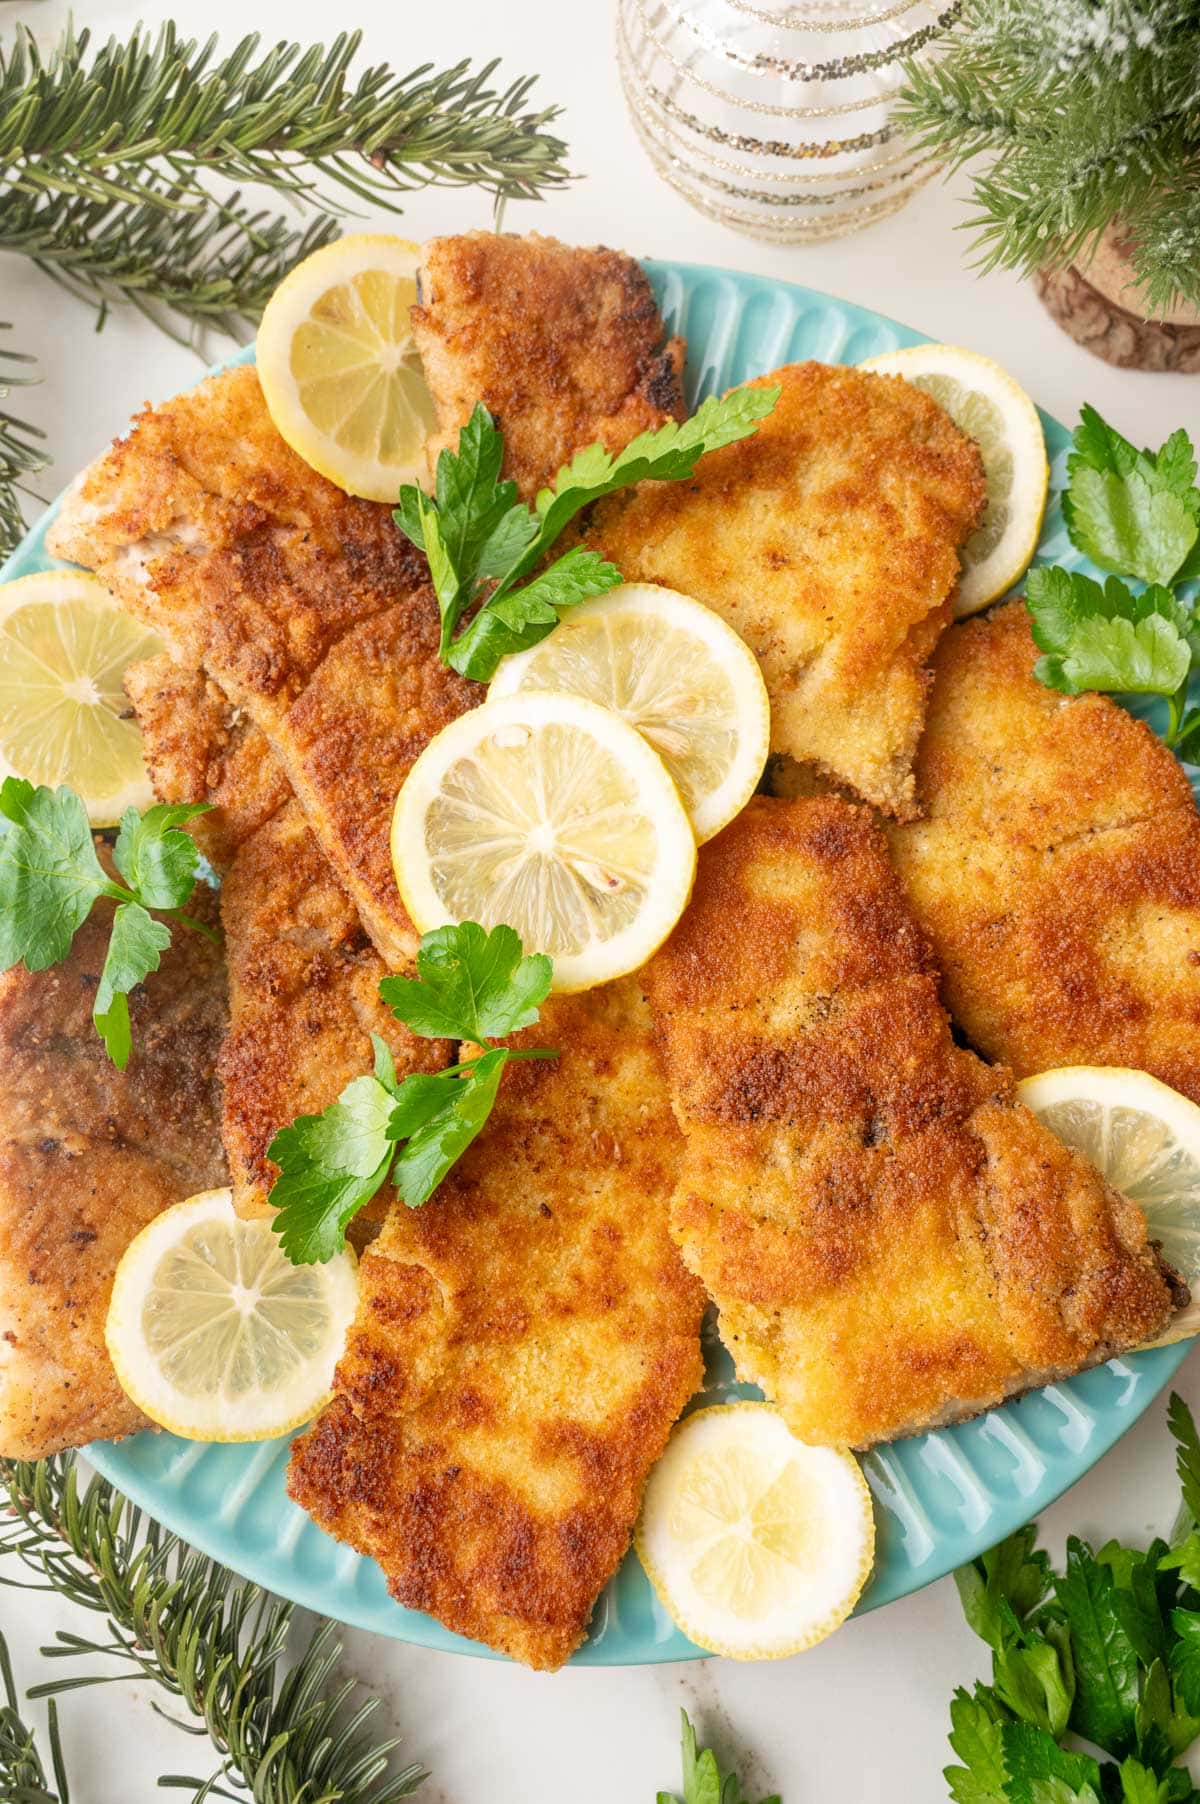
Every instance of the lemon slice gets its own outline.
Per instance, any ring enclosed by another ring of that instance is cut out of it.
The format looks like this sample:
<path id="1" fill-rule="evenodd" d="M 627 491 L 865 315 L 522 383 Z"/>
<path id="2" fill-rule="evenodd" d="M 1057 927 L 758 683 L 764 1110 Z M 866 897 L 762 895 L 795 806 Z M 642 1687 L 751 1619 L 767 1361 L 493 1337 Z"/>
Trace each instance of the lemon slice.
<path id="1" fill-rule="evenodd" d="M 258 1441 L 284 1434 L 314 1416 L 324 1406 L 357 1302 L 357 1265 L 349 1249 L 324 1264 L 297 1266 L 286 1259 L 268 1216 L 245 1220 L 235 1216 L 229 1189 L 201 1193 L 162 1212 L 133 1240 L 117 1267 L 106 1325 L 107 1347 L 122 1388 L 149 1419 L 182 1437 L 215 1442 Z"/>
<path id="2" fill-rule="evenodd" d="M 299 264 L 276 289 L 263 315 L 257 338 L 257 368 L 270 415 L 284 440 L 313 468 L 347 492 L 377 501 L 395 501 L 402 483 L 416 480 L 423 470 L 422 448 L 436 418 L 409 324 L 421 247 L 389 234 L 355 234 L 323 247 Z"/>
<path id="3" fill-rule="evenodd" d="M 1154 1345 L 1166 1345 L 1200 1331 L 1200 1106 L 1143 1071 L 1116 1067 L 1067 1067 L 1032 1076 L 1018 1085 L 1018 1098 L 1061 1139 L 1084 1154 L 1116 1188 L 1139 1205 L 1146 1217 L 1150 1239 L 1160 1242 L 1164 1258 L 1185 1278 L 1193 1298 Z"/>
<path id="4" fill-rule="evenodd" d="M 960 550 L 962 572 L 955 599 L 955 612 L 960 618 L 977 612 L 1010 589 L 1027 568 L 1036 550 L 1046 501 L 1049 473 L 1044 436 L 1034 402 L 1002 367 L 985 356 L 953 346 L 923 343 L 866 360 L 860 367 L 876 373 L 900 375 L 931 396 L 979 447 L 987 483 L 988 500 L 981 524 Z"/>
<path id="5" fill-rule="evenodd" d="M 770 708 L 766 686 L 754 653 L 724 620 L 695 600 L 664 587 L 650 584 L 627 584 L 576 608 L 538 646 L 504 659 L 490 685 L 489 698 L 545 690 L 582 695 L 619 713 L 651 743 L 676 783 L 700 844 L 711 837 L 741 811 L 758 786 L 769 750 Z"/>
<path id="6" fill-rule="evenodd" d="M 17 774 L 36 784 L 66 784 L 82 795 L 92 826 L 112 826 L 128 806 L 147 807 L 154 794 L 144 768 L 141 736 L 121 682 L 127 665 L 162 652 L 159 638 L 124 612 L 97 578 L 78 570 L 62 569 L 31 575 L 0 586 L 0 777 Z"/>
<path id="7" fill-rule="evenodd" d="M 489 702 L 447 725 L 420 755 L 396 798 L 391 841 L 393 864 L 403 902 L 420 933 L 464 919 L 515 927 L 527 952 L 547 952 L 554 960 L 554 989 L 563 991 L 586 989 L 640 967 L 667 937 L 687 903 L 695 874 L 696 841 L 677 790 L 659 757 L 640 734 L 616 714 L 580 696 L 531 692 Z"/>
<path id="8" fill-rule="evenodd" d="M 702 1409 L 682 1421 L 650 1477 L 635 1538 L 638 1555 L 665 1608 L 696 1645 L 735 1659 L 781 1658 L 800 1652 L 826 1637 L 850 1614 L 870 1573 L 874 1547 L 874 1523 L 869 1490 L 857 1463 L 849 1452 L 806 1445 L 791 1435 L 778 1411 L 766 1404 L 748 1401 Z"/>

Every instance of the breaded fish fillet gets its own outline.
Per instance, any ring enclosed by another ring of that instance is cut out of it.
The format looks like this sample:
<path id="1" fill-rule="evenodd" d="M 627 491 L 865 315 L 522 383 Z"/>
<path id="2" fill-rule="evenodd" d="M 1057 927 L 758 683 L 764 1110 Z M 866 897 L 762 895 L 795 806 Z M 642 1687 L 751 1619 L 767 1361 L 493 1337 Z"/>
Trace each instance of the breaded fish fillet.
<path id="1" fill-rule="evenodd" d="M 596 1598 L 626 1551 L 647 1474 L 701 1376 L 698 1331 L 704 1298 L 670 1242 L 666 1216 L 681 1145 L 657 1064 L 646 1006 L 634 979 L 552 1002 L 521 1040 L 561 1048 L 559 1060 L 511 1065 L 484 1131 L 428 1203 L 415 1212 L 396 1204 L 361 1264 L 361 1306 L 337 1375 L 335 1401 L 293 1448 L 288 1489 L 322 1527 L 380 1562 L 395 1598 L 534 1667 L 559 1667 L 582 1638 Z"/>
<path id="2" fill-rule="evenodd" d="M 804 1441 L 862 1447 L 968 1416 L 1021 1392 L 1156 1337 L 1181 1300 L 1149 1244 L 1142 1213 L 1014 1101 L 1011 1076 L 954 1045 L 927 944 L 909 914 L 882 835 L 865 811 L 833 798 L 788 802 L 759 797 L 702 852 L 694 900 L 675 933 L 644 973 L 686 1146 L 671 1222 L 686 1259 L 720 1306 L 722 1333 L 742 1377 L 757 1380 Z"/>
<path id="3" fill-rule="evenodd" d="M 439 1070 L 451 1061 L 451 1049 L 445 1041 L 418 1038 L 401 1025 L 378 997 L 378 984 L 387 972 L 348 899 L 335 880 L 294 798 L 242 843 L 221 887 L 221 910 L 228 960 L 231 1025 L 220 1056 L 223 1103 L 223 1132 L 236 1208 L 246 1215 L 263 1208 L 278 1172 L 266 1153 L 274 1134 L 302 1113 L 318 1113 L 337 1098 L 347 1082 L 372 1068 L 371 1032 L 380 1035 L 392 1049 L 398 1074 Z M 371 1218 L 383 1216 L 382 1199 Z"/>
<path id="4" fill-rule="evenodd" d="M 939 649 L 928 724 L 917 762 L 918 796 L 928 818 L 891 832 L 891 850 L 915 914 L 934 944 L 949 1010 L 975 1047 L 1023 1076 L 1060 1065 L 1105 1064 L 1141 1068 L 1200 1102 L 1200 818 L 1183 768 L 1152 731 L 1105 695 L 1064 696 L 1043 686 L 1031 673 L 1036 656 L 1024 603 L 1018 601 L 950 630 Z"/>
<path id="5" fill-rule="evenodd" d="M 979 452 L 931 399 L 902 379 L 811 362 L 786 367 L 748 386 L 781 385 L 780 401 L 751 437 L 703 458 L 691 482 L 651 483 L 600 504 L 587 538 L 631 579 L 658 582 L 690 594 L 723 615 L 760 657 L 772 704 L 772 750 L 815 765 L 889 813 L 905 819 L 914 813 L 912 763 L 926 707 L 929 656 L 950 615 L 947 603 L 960 572 L 957 549 L 974 529 L 986 499 Z"/>
<path id="6" fill-rule="evenodd" d="M 78 933 L 66 961 L 32 975 L 19 966 L 0 976 L 0 1446 L 6 1458 L 39 1459 L 63 1448 L 129 1434 L 147 1424 L 117 1384 L 105 1347 L 104 1325 L 115 1267 L 134 1236 L 165 1207 L 227 1180 L 218 1129 L 217 1050 L 225 1024 L 225 982 L 219 949 L 199 934 L 178 928 L 157 972 L 129 997 L 134 1048 L 125 1073 L 113 1066 L 90 1020 L 96 986 L 108 944 L 112 905 L 102 901 Z M 201 885 L 189 905 L 191 912 L 215 921 L 215 896 Z"/>
<path id="7" fill-rule="evenodd" d="M 664 344 L 664 326 L 647 277 L 634 259 L 606 248 L 580 249 L 535 234 L 519 237 L 477 232 L 429 241 L 417 281 L 420 302 L 411 314 L 414 334 L 437 411 L 438 429 L 426 448 L 432 473 L 440 449 L 453 445 L 478 400 L 485 404 L 504 433 L 504 474 L 515 480 L 527 500 L 576 452 L 597 440 L 615 453 L 643 432 L 685 414 L 681 384 L 685 345 L 678 337 Z"/>
<path id="8" fill-rule="evenodd" d="M 388 844 L 391 804 L 411 764 L 436 731 L 483 695 L 437 660 L 438 615 L 424 560 L 394 527 L 388 509 L 344 495 L 294 456 L 273 428 L 254 369 L 238 367 L 139 417 L 132 432 L 86 472 L 67 499 L 52 530 L 55 552 L 96 570 L 125 606 L 158 629 L 177 665 L 205 674 L 237 712 L 237 735 L 220 756 L 231 777 L 210 791 L 219 800 L 231 794 L 249 765 L 255 797 L 280 783 L 249 723 L 262 730 L 289 785 L 300 797 L 318 841 L 383 956 L 396 969 L 411 959 L 417 941 L 392 877 Z M 213 699 L 207 685 L 198 699 L 211 732 Z M 190 757 L 197 755 L 180 744 L 171 763 Z M 146 721 L 152 697 L 143 691 L 140 715 Z M 250 810 L 239 804 L 238 829 Z"/>

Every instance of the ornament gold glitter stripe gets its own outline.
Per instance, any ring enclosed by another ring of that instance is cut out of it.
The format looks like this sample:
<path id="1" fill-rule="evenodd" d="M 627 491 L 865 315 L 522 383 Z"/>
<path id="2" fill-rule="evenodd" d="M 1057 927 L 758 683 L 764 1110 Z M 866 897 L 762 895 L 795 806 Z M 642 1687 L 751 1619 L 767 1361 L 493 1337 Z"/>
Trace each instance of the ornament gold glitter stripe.
<path id="1" fill-rule="evenodd" d="M 697 193 L 672 170 L 659 164 L 651 152 L 651 158 L 663 179 L 695 208 L 719 223 L 726 224 L 747 236 L 766 242 L 786 244 L 797 242 L 795 221 L 777 224 L 772 220 L 734 208 L 720 205 Z M 897 212 L 907 203 L 911 191 L 905 188 L 881 202 L 849 209 L 821 220 L 804 220 L 804 238 L 806 242 L 817 242 L 838 237 L 877 222 Z M 923 174 L 919 186 L 929 177 Z"/>
<path id="2" fill-rule="evenodd" d="M 732 44 L 723 41 L 687 10 L 679 10 L 668 0 L 659 0 L 662 12 L 692 35 L 696 41 L 717 58 L 746 71 L 805 83 L 831 81 L 871 72 L 912 56 L 955 21 L 962 10 L 963 0 L 954 0 L 931 22 L 889 45 L 815 63 L 800 59 L 772 55 L 762 50 L 746 56 Z"/>
<path id="3" fill-rule="evenodd" d="M 729 174 L 756 179 L 774 185 L 834 184 L 846 182 L 847 172 L 844 168 L 830 171 L 780 170 L 762 168 L 717 155 L 676 130 L 669 117 L 647 106 L 644 117 L 657 130 L 665 146 L 683 159 L 696 159 Z M 889 169 L 899 171 L 912 165 L 916 159 L 913 145 L 905 143 L 890 155 L 854 167 L 854 176 L 873 175 Z M 869 133 L 861 139 L 835 143 L 835 150 L 856 150 L 868 148 L 877 140 Z M 823 146 L 814 146 L 810 156 L 825 157 L 834 153 Z M 693 121 L 690 128 L 708 137 L 712 133 L 699 121 Z M 771 152 L 773 148 L 749 139 L 749 148 Z M 881 141 L 885 142 L 894 135 L 888 130 Z"/>
<path id="4" fill-rule="evenodd" d="M 891 126 L 843 139 L 805 140 L 797 142 L 759 139 L 745 134 L 731 133 L 718 126 L 706 122 L 677 104 L 669 94 L 647 82 L 644 91 L 647 99 L 655 104 L 667 117 L 708 141 L 750 154 L 795 160 L 824 159 L 845 152 L 858 152 L 882 146 L 896 136 Z M 626 45 L 619 45 L 619 62 L 623 51 L 627 55 Z"/>

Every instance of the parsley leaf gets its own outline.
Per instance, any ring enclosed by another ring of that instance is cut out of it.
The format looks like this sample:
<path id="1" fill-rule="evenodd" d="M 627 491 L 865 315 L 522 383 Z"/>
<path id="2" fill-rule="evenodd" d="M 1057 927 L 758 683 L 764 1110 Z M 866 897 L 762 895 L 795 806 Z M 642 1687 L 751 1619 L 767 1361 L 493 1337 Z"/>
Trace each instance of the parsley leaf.
<path id="1" fill-rule="evenodd" d="M 750 388 L 707 399 L 691 419 L 642 434 L 615 457 L 597 443 L 578 453 L 537 498 L 534 510 L 518 500 L 515 483 L 500 480 L 504 440 L 484 406 L 478 403 L 460 433 L 457 450 L 444 449 L 438 459 L 435 497 L 427 497 L 414 485 L 403 486 L 393 517 L 396 524 L 427 556 L 441 617 L 440 658 L 466 677 L 488 681 L 503 657 L 537 643 L 557 625 L 561 612 L 618 585 L 621 572 L 596 553 L 577 546 L 521 586 L 573 518 L 595 500 L 643 480 L 676 480 L 690 476 L 702 454 L 749 435 L 775 404 L 779 389 Z M 478 609 L 460 633 L 461 621 L 474 609 Z"/>
<path id="2" fill-rule="evenodd" d="M 1010 1804 L 1100 1804 L 1100 1774 L 1097 1762 L 1091 1757 L 1062 1749 L 1051 1735 L 1026 1723 L 1004 1723 L 1001 1733 L 1007 1776 L 1005 1795 Z"/>
<path id="3" fill-rule="evenodd" d="M 997 1650 L 1005 1643 L 1005 1626 L 1001 1608 L 1006 1603 L 1019 1624 L 1025 1621 L 1049 1593 L 1051 1575 L 1048 1556 L 1036 1547 L 1037 1524 L 1028 1524 L 954 1573 L 954 1577 L 965 1616 L 973 1631 Z"/>
<path id="4" fill-rule="evenodd" d="M 683 1789 L 682 1804 L 746 1804 L 750 1804 L 737 1775 L 732 1772 L 722 1773 L 712 1748 L 698 1749 L 695 1732 L 686 1712 L 681 1710 L 681 1750 Z M 681 1804 L 680 1800 L 676 1794 L 661 1791 L 656 1794 L 656 1804 Z M 782 1804 L 779 1795 L 774 1794 L 761 1800 L 761 1804 Z"/>
<path id="5" fill-rule="evenodd" d="M 170 929 L 147 911 L 155 909 L 214 938 L 211 928 L 181 912 L 195 884 L 200 857 L 193 840 L 179 829 L 208 805 L 156 806 L 140 816 L 135 808 L 125 812 L 113 851 L 113 861 L 126 884 L 110 879 L 100 860 L 82 799 L 66 787 L 52 789 L 9 776 L 0 787 L 0 812 L 11 824 L 0 840 L 0 970 L 21 962 L 32 972 L 62 961 L 96 901 L 103 896 L 118 902 L 94 1003 L 93 1020 L 114 1064 L 124 1070 L 132 1047 L 127 993 L 159 967 L 160 955 L 170 944 Z"/>
<path id="6" fill-rule="evenodd" d="M 1175 431 L 1157 453 L 1140 451 L 1107 424 L 1094 409 L 1085 406 L 1074 439 L 1075 449 L 1068 461 L 1069 486 L 1063 500 L 1064 517 L 1073 543 L 1103 569 L 1164 585 L 1178 578 L 1200 536 L 1200 492 L 1195 487 L 1196 465 L 1191 443 L 1185 431 Z"/>
<path id="7" fill-rule="evenodd" d="M 503 1071 L 509 1060 L 558 1056 L 547 1049 L 496 1047 L 489 1042 L 535 1023 L 552 981 L 552 962 L 543 955 L 523 956 L 519 935 L 505 924 L 489 932 L 474 922 L 440 928 L 422 937 L 415 978 L 388 976 L 378 988 L 398 1019 L 419 1036 L 478 1044 L 483 1051 L 438 1073 L 414 1073 L 397 1082 L 393 1058 L 385 1042 L 373 1035 L 374 1074 L 354 1079 L 321 1115 L 301 1117 L 274 1137 L 267 1153 L 281 1168 L 269 1198 L 279 1211 L 273 1224 L 286 1255 L 296 1264 L 326 1261 L 343 1248 L 348 1222 L 389 1180 L 408 1207 L 425 1203 L 485 1124 L 494 1105 Z"/>
<path id="8" fill-rule="evenodd" d="M 1166 587 L 1153 585 L 1136 595 L 1118 578 L 1111 575 L 1103 586 L 1083 574 L 1053 567 L 1030 571 L 1025 593 L 1036 646 L 1047 655 L 1038 660 L 1034 673 L 1047 685 L 1073 695 L 1086 690 L 1174 695 L 1186 681 L 1193 657 L 1188 637 L 1191 615 Z"/>
<path id="9" fill-rule="evenodd" d="M 1066 1572 L 1055 1580 L 1055 1596 L 1069 1630 L 1076 1677 L 1075 1697 L 1070 1720 L 1073 1731 L 1119 1756 L 1132 1751 L 1134 1742 L 1134 1714 L 1138 1699 L 1138 1659 L 1114 1603 L 1115 1585 L 1111 1567 L 1099 1563 L 1086 1543 L 1075 1537 L 1068 1538 Z"/>
<path id="10" fill-rule="evenodd" d="M 1190 1410 L 1181 1397 L 1173 1392 L 1169 1400 L 1167 1416 L 1168 1427 L 1176 1443 L 1176 1468 L 1181 1488 L 1183 1504 L 1195 1525 L 1200 1525 L 1200 1439 Z"/>
<path id="11" fill-rule="evenodd" d="M 949 1738 L 951 1747 L 963 1762 L 963 1766 L 945 1768 L 943 1774 L 955 1804 L 1007 1804 L 1007 1769 L 1004 1761 L 1002 1727 L 1007 1718 L 986 1688 L 977 1686 L 973 1696 L 960 1687 L 955 1691 L 950 1710 L 952 1726 Z"/>

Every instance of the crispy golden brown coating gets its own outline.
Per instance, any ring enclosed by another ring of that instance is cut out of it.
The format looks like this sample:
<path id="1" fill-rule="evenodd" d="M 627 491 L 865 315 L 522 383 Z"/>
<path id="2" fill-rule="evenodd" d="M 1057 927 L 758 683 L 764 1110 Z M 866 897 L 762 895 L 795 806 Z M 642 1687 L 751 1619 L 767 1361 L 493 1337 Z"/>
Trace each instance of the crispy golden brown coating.
<path id="1" fill-rule="evenodd" d="M 1017 600 L 992 614 L 951 629 L 939 647 L 928 724 L 917 761 L 918 797 L 927 819 L 890 831 L 891 850 L 914 912 L 935 945 L 947 1007 L 973 1044 L 1022 1075 L 1069 1064 L 1113 1064 L 1145 1069 L 1200 1102 L 1200 822 L 1185 773 L 1150 729 L 1104 695 L 1062 696 L 1036 681 L 1027 610 Z"/>
<path id="2" fill-rule="evenodd" d="M 721 613 L 758 654 L 772 701 L 772 749 L 821 768 L 888 812 L 904 818 L 913 813 L 912 761 L 925 712 L 929 655 L 949 617 L 948 599 L 959 575 L 957 548 L 970 535 L 985 502 L 984 480 L 977 450 L 930 398 L 899 378 L 806 362 L 758 379 L 754 386 L 781 384 L 781 399 L 753 436 L 705 457 L 689 483 L 652 483 L 600 504 L 588 538 L 632 580 L 656 581 L 690 594 Z"/>
<path id="3" fill-rule="evenodd" d="M 33 975 L 19 966 L 0 976 L 0 1377 L 0 1455 L 36 1460 L 63 1448 L 128 1434 L 146 1425 L 117 1383 L 105 1348 L 104 1325 L 115 1267 L 134 1236 L 161 1210 L 195 1192 L 227 1181 L 218 1130 L 217 1051 L 225 1023 L 225 985 L 220 952 L 199 934 L 178 928 L 157 972 L 130 995 L 133 1052 L 124 1074 L 110 1062 L 90 1018 L 109 935 L 111 905 L 102 901 L 78 933 L 65 962 Z M 213 892 L 198 888 L 190 911 L 216 921 Z"/>
<path id="4" fill-rule="evenodd" d="M 911 920 L 882 835 L 865 811 L 833 798 L 786 802 L 760 797 L 702 852 L 695 896 L 678 929 L 645 974 L 686 1148 L 671 1221 L 687 1262 L 720 1305 L 722 1333 L 743 1377 L 758 1381 L 804 1441 L 864 1447 L 978 1412 L 1012 1394 L 1139 1344 L 1162 1330 L 1178 1301 L 1147 1241 L 1142 1214 L 1014 1102 L 1010 1074 L 954 1046 L 926 941 Z"/>
<path id="5" fill-rule="evenodd" d="M 157 797 L 170 802 L 208 802 L 211 812 L 193 819 L 188 829 L 217 871 L 228 869 L 239 845 L 277 812 L 291 796 L 290 786 L 264 735 L 215 683 L 200 670 L 179 665 L 167 653 L 128 667 L 123 679 L 142 733 L 144 758 Z"/>
<path id="6" fill-rule="evenodd" d="M 318 1113 L 336 1099 L 348 1081 L 372 1069 L 371 1033 L 379 1034 L 392 1048 L 398 1074 L 442 1069 L 451 1058 L 445 1041 L 418 1038 L 397 1022 L 377 993 L 386 969 L 364 931 L 352 904 L 337 884 L 294 798 L 241 845 L 221 888 L 221 906 L 229 973 L 231 1027 L 220 1056 L 223 1103 L 223 1130 L 236 1209 L 250 1215 L 267 1206 L 267 1194 L 279 1171 L 266 1155 L 273 1136 L 300 1114 Z"/>
<path id="7" fill-rule="evenodd" d="M 681 1146 L 656 1061 L 646 1006 L 633 979 L 582 996 L 554 999 L 522 1039 L 562 1048 L 559 1061 L 510 1066 L 487 1127 L 428 1204 L 413 1212 L 397 1204 L 361 1264 L 362 1300 L 336 1380 L 336 1400 L 293 1449 L 288 1488 L 324 1528 L 379 1561 L 395 1598 L 534 1667 L 556 1668 L 581 1640 L 596 1598 L 626 1551 L 647 1474 L 701 1375 L 698 1331 L 704 1296 L 681 1263 L 667 1231 L 666 1212 Z"/>
<path id="8" fill-rule="evenodd" d="M 430 241 L 419 275 L 420 304 L 412 312 L 413 330 L 436 407 L 439 430 L 426 447 L 432 472 L 440 448 L 457 445 L 458 432 L 479 400 L 488 407 L 504 435 L 504 471 L 529 499 L 577 451 L 598 440 L 615 453 L 642 432 L 684 415 L 681 379 L 685 345 L 677 338 L 665 344 L 663 323 L 648 280 L 634 259 L 606 248 L 581 249 L 533 234 L 523 237 L 478 232 Z"/>

